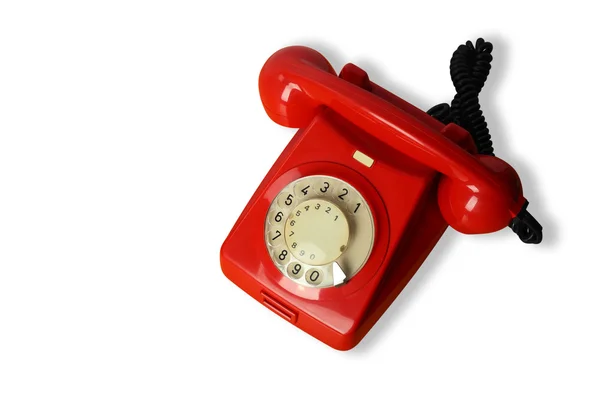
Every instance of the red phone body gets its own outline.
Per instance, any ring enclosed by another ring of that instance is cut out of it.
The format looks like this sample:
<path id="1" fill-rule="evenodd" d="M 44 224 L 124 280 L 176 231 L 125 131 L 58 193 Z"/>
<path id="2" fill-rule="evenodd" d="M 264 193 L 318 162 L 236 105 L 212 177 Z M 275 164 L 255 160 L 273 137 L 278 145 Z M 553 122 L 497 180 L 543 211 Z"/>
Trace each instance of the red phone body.
<path id="1" fill-rule="evenodd" d="M 273 104 L 273 99 L 284 103 L 280 87 L 270 82 L 278 79 L 288 86 L 287 78 L 271 73 L 267 64 L 261 73 L 261 96 L 268 114 L 279 123 L 300 128 L 277 160 L 248 203 L 221 248 L 221 264 L 224 274 L 239 287 L 281 317 L 335 349 L 348 350 L 355 346 L 368 332 L 406 285 L 426 258 L 448 226 L 448 214 L 441 211 L 440 197 L 447 195 L 440 187 L 440 179 L 448 176 L 445 165 L 438 167 L 439 160 L 423 163 L 425 155 L 399 151 L 402 145 L 386 139 L 388 124 L 375 119 L 366 122 L 353 117 L 352 108 L 347 106 L 347 97 L 341 96 L 338 103 L 316 104 L 301 95 L 306 93 L 314 97 L 315 88 L 299 87 L 295 104 Z M 325 288 L 302 287 L 284 276 L 271 261 L 263 235 L 267 210 L 282 188 L 299 177 L 318 174 L 336 177 L 354 186 L 371 206 L 376 235 L 370 257 L 358 274 L 344 285 Z M 466 163 L 479 162 L 474 156 L 475 146 L 468 132 L 454 124 L 444 125 L 412 105 L 370 81 L 366 73 L 352 64 L 347 64 L 339 75 L 320 81 L 320 76 L 309 78 L 325 85 L 338 84 L 345 90 L 351 86 L 371 97 L 381 99 L 399 119 L 404 131 L 427 131 L 425 150 L 429 139 L 439 142 L 461 157 L 467 157 Z M 510 217 L 524 204 L 519 185 L 516 190 L 491 173 L 489 165 L 483 174 L 466 176 L 455 170 L 451 178 L 471 186 L 471 195 L 485 194 L 484 185 L 492 186 L 503 195 L 494 197 L 495 202 L 507 202 L 499 197 L 510 198 L 510 203 L 502 212 Z M 357 149 L 375 161 L 370 167 L 353 158 Z M 302 57 L 309 50 L 299 47 L 288 51 L 292 58 L 298 53 Z M 333 69 L 328 65 L 318 65 L 317 69 L 331 75 Z M 303 74 L 302 68 L 284 67 L 291 69 L 290 77 Z M 498 167 L 496 173 L 505 176 L 512 175 L 504 169 Z M 323 61 L 318 58 L 307 63 L 310 68 Z M 460 219 L 460 207 L 454 207 L 452 213 Z M 436 159 L 436 148 L 432 145 L 431 158 Z M 360 98 L 355 97 L 355 106 L 360 106 Z M 479 223 L 472 217 L 473 225 Z"/>

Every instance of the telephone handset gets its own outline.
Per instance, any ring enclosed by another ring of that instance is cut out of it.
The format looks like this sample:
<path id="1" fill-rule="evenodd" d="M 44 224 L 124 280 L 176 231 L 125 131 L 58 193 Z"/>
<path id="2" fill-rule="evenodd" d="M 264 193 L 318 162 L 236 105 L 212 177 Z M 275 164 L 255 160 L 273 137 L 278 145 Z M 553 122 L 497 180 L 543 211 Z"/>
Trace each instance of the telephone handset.
<path id="1" fill-rule="evenodd" d="M 346 350 L 358 343 L 412 277 L 448 225 L 463 233 L 491 233 L 510 226 L 525 243 L 541 242 L 541 227 L 526 210 L 527 204 L 518 175 L 510 165 L 491 154 L 491 142 L 482 146 L 482 114 L 472 106 L 490 68 L 482 74 L 481 63 L 470 65 L 468 61 L 456 61 L 464 52 L 491 62 L 491 45 L 480 39 L 475 47 L 469 42 L 454 53 L 458 94 L 451 106 L 441 105 L 425 113 L 370 81 L 366 72 L 348 63 L 338 77 L 327 60 L 315 50 L 300 46 L 287 47 L 278 51 L 267 60 L 259 75 L 259 89 L 263 105 L 270 118 L 280 125 L 300 129 L 260 185 L 223 245 L 221 252 L 221 262 L 224 273 L 239 286 L 276 313 L 333 347 Z M 477 131 L 474 139 L 460 124 Z M 478 153 L 478 147 L 486 147 L 485 155 Z"/>
<path id="2" fill-rule="evenodd" d="M 518 176 L 507 163 L 495 157 L 470 154 L 441 134 L 442 129 L 419 123 L 409 114 L 367 91 L 334 75 L 333 69 L 320 53 L 305 47 L 288 47 L 277 52 L 267 61 L 260 74 L 259 87 L 264 107 L 270 117 L 278 124 L 295 128 L 305 127 L 322 105 L 337 112 L 369 134 L 386 143 L 395 149 L 443 174 L 445 179 L 440 182 L 440 207 L 448 224 L 462 233 L 489 233 L 507 227 L 525 204 Z M 473 207 L 465 207 L 474 196 L 478 203 Z M 446 129 L 457 129 L 452 126 Z"/>

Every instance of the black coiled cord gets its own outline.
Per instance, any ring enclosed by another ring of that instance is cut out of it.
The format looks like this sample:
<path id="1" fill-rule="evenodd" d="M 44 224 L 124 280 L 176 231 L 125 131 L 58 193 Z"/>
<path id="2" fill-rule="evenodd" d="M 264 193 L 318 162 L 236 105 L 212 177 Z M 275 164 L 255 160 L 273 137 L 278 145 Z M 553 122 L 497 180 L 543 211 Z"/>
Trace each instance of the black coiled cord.
<path id="1" fill-rule="evenodd" d="M 445 124 L 454 123 L 466 129 L 471 135 L 476 145 L 479 154 L 494 156 L 493 142 L 479 103 L 479 95 L 488 77 L 491 67 L 493 45 L 480 37 L 473 46 L 471 40 L 459 46 L 453 54 L 450 63 L 450 74 L 456 93 L 450 105 L 443 103 L 432 107 L 427 113 Z M 528 204 L 527 202 L 516 217 L 509 223 L 509 227 L 516 233 L 523 242 L 537 244 L 542 241 L 542 227 L 526 209 Z"/>
<path id="2" fill-rule="evenodd" d="M 493 45 L 480 38 L 476 42 L 475 47 L 470 40 L 465 44 L 460 45 L 453 54 L 450 63 L 450 74 L 456 93 L 450 105 L 443 103 L 435 106 L 427 112 L 445 124 L 452 122 L 466 129 L 473 138 L 480 154 L 494 155 L 491 138 L 479 101 L 479 95 L 488 77 L 491 67 Z"/>

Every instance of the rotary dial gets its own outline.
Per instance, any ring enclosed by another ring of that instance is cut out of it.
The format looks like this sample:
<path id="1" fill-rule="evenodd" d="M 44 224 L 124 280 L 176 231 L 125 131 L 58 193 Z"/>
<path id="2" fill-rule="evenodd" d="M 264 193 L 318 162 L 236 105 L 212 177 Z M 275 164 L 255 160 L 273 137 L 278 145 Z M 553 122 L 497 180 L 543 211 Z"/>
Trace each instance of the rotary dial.
<path id="1" fill-rule="evenodd" d="M 272 260 L 284 275 L 302 285 L 314 287 L 328 287 L 345 283 L 357 273 L 366 262 L 372 249 L 374 237 L 374 224 L 370 209 L 358 191 L 344 181 L 328 176 L 307 176 L 290 183 L 278 195 L 270 206 L 265 227 L 265 239 Z"/>

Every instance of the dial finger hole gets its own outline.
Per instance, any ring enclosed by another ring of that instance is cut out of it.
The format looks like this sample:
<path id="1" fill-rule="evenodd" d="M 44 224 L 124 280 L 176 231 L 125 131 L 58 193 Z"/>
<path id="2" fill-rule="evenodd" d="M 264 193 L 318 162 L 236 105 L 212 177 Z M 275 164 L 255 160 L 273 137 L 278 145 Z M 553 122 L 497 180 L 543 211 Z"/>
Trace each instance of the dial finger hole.
<path id="1" fill-rule="evenodd" d="M 288 276 L 294 279 L 298 279 L 302 277 L 305 271 L 304 267 L 301 263 L 297 262 L 291 262 L 286 269 Z"/>
<path id="2" fill-rule="evenodd" d="M 354 197 L 350 198 L 347 203 L 347 210 L 350 215 L 362 215 L 365 209 L 362 199 L 358 197 L 354 196 Z"/>
<path id="3" fill-rule="evenodd" d="M 277 203 L 279 207 L 283 209 L 287 209 L 292 208 L 295 204 L 295 196 L 289 191 L 284 191 L 279 194 L 279 195 L 277 199 Z"/>
<path id="4" fill-rule="evenodd" d="M 308 179 L 301 181 L 294 186 L 294 193 L 297 199 L 301 200 L 302 199 L 312 194 L 313 190 L 313 180 L 309 179 Z"/>
<path id="5" fill-rule="evenodd" d="M 270 211 L 268 217 L 268 221 L 271 226 L 283 225 L 285 221 L 285 214 L 282 210 L 278 210 L 277 209 Z"/>
<path id="6" fill-rule="evenodd" d="M 284 245 L 283 247 L 279 247 L 273 250 L 273 258 L 276 263 L 283 266 L 284 265 L 288 263 L 291 257 L 290 252 Z"/>
<path id="7" fill-rule="evenodd" d="M 306 281 L 311 285 L 312 285 L 316 286 L 323 282 L 324 275 L 323 271 L 320 270 L 316 268 L 311 268 L 306 272 L 305 277 Z"/>
<path id="8" fill-rule="evenodd" d="M 349 199 L 350 196 L 353 195 L 352 190 L 351 188 L 345 185 L 338 185 L 333 192 L 333 196 L 335 200 L 339 203 L 346 203 Z"/>
<path id="9" fill-rule="evenodd" d="M 269 231 L 268 236 L 268 241 L 269 245 L 273 247 L 277 247 L 281 245 L 285 242 L 284 238 L 283 227 L 280 231 L 280 229 L 273 229 Z"/>
<path id="10" fill-rule="evenodd" d="M 313 190 L 318 196 L 323 197 L 330 196 L 333 192 L 335 188 L 334 179 L 328 178 L 329 177 L 324 177 L 316 180 L 316 182 L 313 186 Z"/>

